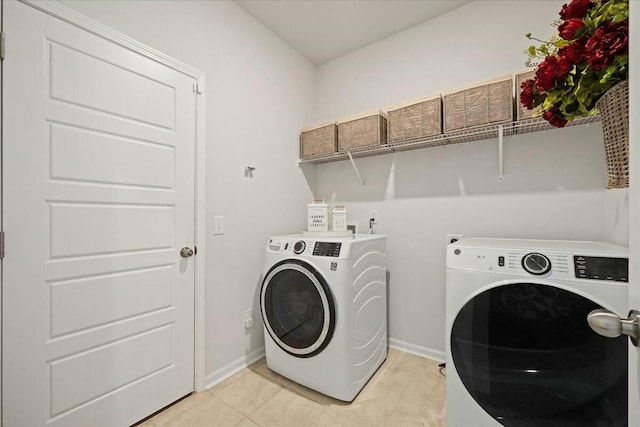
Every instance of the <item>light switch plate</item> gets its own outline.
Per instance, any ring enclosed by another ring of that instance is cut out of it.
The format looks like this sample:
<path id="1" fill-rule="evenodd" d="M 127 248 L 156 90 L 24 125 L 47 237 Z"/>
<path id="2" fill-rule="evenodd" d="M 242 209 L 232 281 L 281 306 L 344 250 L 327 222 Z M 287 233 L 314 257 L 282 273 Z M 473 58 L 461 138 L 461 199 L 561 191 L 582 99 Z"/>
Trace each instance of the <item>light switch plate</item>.
<path id="1" fill-rule="evenodd" d="M 223 235 L 224 233 L 224 216 L 214 216 L 213 219 L 213 235 Z"/>

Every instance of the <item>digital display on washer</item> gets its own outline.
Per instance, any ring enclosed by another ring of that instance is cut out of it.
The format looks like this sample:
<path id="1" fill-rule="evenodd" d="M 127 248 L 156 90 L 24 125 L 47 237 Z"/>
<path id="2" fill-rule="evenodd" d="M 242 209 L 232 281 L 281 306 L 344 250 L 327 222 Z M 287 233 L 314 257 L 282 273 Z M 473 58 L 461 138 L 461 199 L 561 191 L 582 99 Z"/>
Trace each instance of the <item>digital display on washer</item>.
<path id="1" fill-rule="evenodd" d="M 574 260 L 575 274 L 577 278 L 581 278 L 597 280 L 607 280 L 624 282 L 628 282 L 628 258 L 596 257 L 583 256 L 575 255 Z"/>
<path id="2" fill-rule="evenodd" d="M 341 243 L 323 242 L 316 242 L 314 246 L 313 253 L 314 256 L 321 256 L 338 257 L 340 253 Z"/>

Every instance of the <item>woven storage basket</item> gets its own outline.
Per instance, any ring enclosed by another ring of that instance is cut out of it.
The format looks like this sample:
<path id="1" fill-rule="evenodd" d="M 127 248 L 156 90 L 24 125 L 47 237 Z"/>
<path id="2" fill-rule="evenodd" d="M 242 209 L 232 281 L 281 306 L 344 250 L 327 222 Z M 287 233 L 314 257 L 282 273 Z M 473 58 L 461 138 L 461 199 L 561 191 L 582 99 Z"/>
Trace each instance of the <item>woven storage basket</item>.
<path id="1" fill-rule="evenodd" d="M 471 127 L 488 124 L 509 122 L 513 120 L 513 76 L 508 76 L 475 85 L 468 88 L 443 95 L 444 133 Z"/>
<path id="2" fill-rule="evenodd" d="M 326 123 L 302 129 L 300 136 L 300 155 L 301 159 L 307 159 L 327 154 L 333 153 L 337 151 L 337 125 L 336 121 L 331 123 Z"/>
<path id="3" fill-rule="evenodd" d="M 338 122 L 338 151 L 342 152 L 386 144 L 387 138 L 387 118 L 384 112 L 377 110 L 377 111 L 361 114 L 357 116 L 345 119 Z"/>
<path id="4" fill-rule="evenodd" d="M 515 74 L 515 92 L 516 114 L 517 120 L 520 120 L 532 118 L 534 114 L 540 110 L 540 106 L 530 110 L 525 107 L 520 101 L 520 95 L 522 91 L 521 85 L 525 81 L 529 79 L 533 79 L 535 76 L 535 70 L 528 70 L 523 72 Z"/>
<path id="5" fill-rule="evenodd" d="M 617 84 L 606 92 L 595 104 L 600 113 L 608 174 L 608 188 L 629 188 L 629 96 L 628 79 Z"/>
<path id="6" fill-rule="evenodd" d="M 442 108 L 441 95 L 416 100 L 399 105 L 389 107 L 388 112 L 388 144 L 429 136 L 437 135 L 442 133 Z"/>

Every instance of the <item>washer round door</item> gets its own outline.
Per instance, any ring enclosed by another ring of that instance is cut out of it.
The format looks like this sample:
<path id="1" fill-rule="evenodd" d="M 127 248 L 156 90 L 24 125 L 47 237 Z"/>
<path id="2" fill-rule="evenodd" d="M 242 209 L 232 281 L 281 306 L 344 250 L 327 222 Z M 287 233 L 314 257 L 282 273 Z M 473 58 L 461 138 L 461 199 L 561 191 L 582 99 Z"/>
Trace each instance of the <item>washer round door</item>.
<path id="1" fill-rule="evenodd" d="M 603 308 L 594 302 L 577 294 L 554 286 L 531 283 L 516 283 L 494 287 L 479 294 L 467 302 L 458 313 L 452 326 L 450 347 L 455 369 L 466 389 L 478 405 L 502 425 L 520 427 L 627 426 L 627 357 L 628 346 L 626 337 L 605 338 L 592 331 L 585 320 L 592 309 Z"/>
<path id="2" fill-rule="evenodd" d="M 320 353 L 328 344 L 332 337 L 335 326 L 335 308 L 333 298 L 326 282 L 319 272 L 309 264 L 300 260 L 291 259 L 280 262 L 272 267 L 267 273 L 263 281 L 261 292 L 261 311 L 265 327 L 271 337 L 278 346 L 289 354 L 298 357 L 311 357 Z"/>

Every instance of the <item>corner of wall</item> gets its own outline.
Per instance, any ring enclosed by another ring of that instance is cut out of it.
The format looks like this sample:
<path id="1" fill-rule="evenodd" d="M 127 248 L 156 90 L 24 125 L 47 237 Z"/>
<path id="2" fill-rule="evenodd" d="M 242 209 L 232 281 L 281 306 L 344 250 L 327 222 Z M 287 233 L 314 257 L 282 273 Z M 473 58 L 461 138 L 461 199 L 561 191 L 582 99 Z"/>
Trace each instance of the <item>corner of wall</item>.
<path id="1" fill-rule="evenodd" d="M 230 377 L 261 359 L 265 356 L 265 348 L 263 346 L 250 352 L 228 364 L 214 371 L 206 376 L 205 381 L 205 387 L 207 390 L 222 382 L 226 379 Z"/>
<path id="2" fill-rule="evenodd" d="M 629 188 L 615 189 L 606 190 L 604 196 L 604 218 L 605 222 L 604 226 L 603 237 L 606 241 L 623 246 L 629 246 Z"/>

